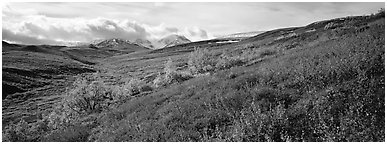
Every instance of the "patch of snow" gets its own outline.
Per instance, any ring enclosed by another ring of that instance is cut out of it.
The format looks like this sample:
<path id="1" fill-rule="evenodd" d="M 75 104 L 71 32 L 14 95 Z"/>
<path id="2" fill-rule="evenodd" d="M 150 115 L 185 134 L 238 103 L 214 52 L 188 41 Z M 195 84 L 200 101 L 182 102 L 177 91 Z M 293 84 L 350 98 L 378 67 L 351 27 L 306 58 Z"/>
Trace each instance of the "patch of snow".
<path id="1" fill-rule="evenodd" d="M 240 42 L 238 41 L 228 40 L 230 41 L 225 41 L 215 42 L 218 43 L 231 43 Z"/>
<path id="2" fill-rule="evenodd" d="M 252 32 L 238 33 L 222 36 L 218 37 L 220 38 L 243 38 L 252 37 L 262 33 L 266 31 L 254 31 Z"/>
<path id="3" fill-rule="evenodd" d="M 307 33 L 316 31 L 316 29 L 313 29 L 305 31 Z"/>

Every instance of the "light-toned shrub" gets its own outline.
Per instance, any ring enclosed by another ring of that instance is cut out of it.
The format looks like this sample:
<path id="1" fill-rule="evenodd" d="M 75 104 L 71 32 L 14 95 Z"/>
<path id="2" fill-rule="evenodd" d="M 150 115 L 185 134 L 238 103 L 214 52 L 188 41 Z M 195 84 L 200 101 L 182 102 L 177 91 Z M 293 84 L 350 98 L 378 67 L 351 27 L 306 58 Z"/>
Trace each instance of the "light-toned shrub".
<path id="1" fill-rule="evenodd" d="M 136 78 L 132 78 L 134 79 L 131 79 L 128 81 L 122 86 L 124 91 L 130 96 L 136 95 L 140 93 L 141 86 L 145 84 L 145 83 L 140 80 Z"/>
<path id="2" fill-rule="evenodd" d="M 88 114 L 97 112 L 101 112 L 103 109 L 107 107 L 107 102 L 105 100 L 110 99 L 111 95 L 108 94 L 110 93 L 107 88 L 102 82 L 98 81 L 94 81 L 89 84 L 84 80 L 79 81 L 81 82 L 76 83 L 77 87 L 69 92 L 65 98 L 65 106 L 74 111 L 81 114 Z"/>
<path id="3" fill-rule="evenodd" d="M 153 81 L 153 86 L 156 88 L 166 85 L 166 83 L 164 79 L 166 78 L 160 74 L 162 73 L 159 73 Z"/>
<path id="4" fill-rule="evenodd" d="M 203 73 L 213 69 L 212 67 L 216 66 L 217 60 L 212 52 L 211 52 L 207 49 L 203 48 L 205 49 L 195 49 L 195 51 L 190 54 L 188 62 L 188 66 L 191 73 L 194 74 Z M 206 70 L 205 68 L 206 66 Z"/>
<path id="5" fill-rule="evenodd" d="M 331 22 L 329 23 L 326 25 L 325 24 L 324 30 L 333 29 L 339 25 L 333 22 Z"/>
<path id="6" fill-rule="evenodd" d="M 243 60 L 243 59 L 245 59 L 240 56 L 236 56 L 232 57 L 223 53 L 218 59 L 215 67 L 217 67 L 215 68 L 219 70 L 223 69 L 227 69 L 230 68 L 234 66 L 241 65 L 244 63 Z"/>
<path id="7" fill-rule="evenodd" d="M 153 86 L 157 88 L 158 87 L 164 86 L 168 84 L 177 83 L 179 83 L 187 80 L 193 78 L 193 76 L 189 73 L 182 71 L 178 71 L 177 72 L 176 67 L 170 58 L 167 63 L 165 65 L 164 71 L 165 75 L 162 75 L 160 72 L 158 75 L 154 80 L 153 82 Z"/>

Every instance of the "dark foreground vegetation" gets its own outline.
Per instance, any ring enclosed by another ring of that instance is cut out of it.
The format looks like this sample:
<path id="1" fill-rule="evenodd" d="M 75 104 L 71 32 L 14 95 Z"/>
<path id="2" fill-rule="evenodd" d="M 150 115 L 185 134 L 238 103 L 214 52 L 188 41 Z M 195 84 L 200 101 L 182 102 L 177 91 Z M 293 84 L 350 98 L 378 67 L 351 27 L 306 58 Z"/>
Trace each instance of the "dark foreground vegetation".
<path id="1" fill-rule="evenodd" d="M 385 141 L 385 113 L 384 72 L 385 27 L 384 10 L 374 15 L 344 18 L 314 23 L 305 27 L 285 29 L 270 31 L 232 45 L 212 48 L 199 48 L 182 56 L 170 56 L 164 59 L 162 69 L 151 78 L 131 78 L 119 84 L 106 84 L 100 72 L 78 79 L 66 93 L 62 101 L 53 109 L 41 115 L 36 121 L 27 123 L 23 120 L 7 125 L 3 130 L 2 141 Z"/>

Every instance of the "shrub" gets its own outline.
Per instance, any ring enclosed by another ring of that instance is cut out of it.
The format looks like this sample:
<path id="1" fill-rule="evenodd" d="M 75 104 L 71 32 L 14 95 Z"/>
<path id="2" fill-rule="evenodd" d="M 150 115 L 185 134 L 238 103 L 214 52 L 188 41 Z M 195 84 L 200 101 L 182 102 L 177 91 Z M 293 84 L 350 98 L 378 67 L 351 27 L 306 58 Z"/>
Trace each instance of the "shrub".
<path id="1" fill-rule="evenodd" d="M 76 88 L 70 91 L 65 98 L 65 106 L 74 111 L 80 114 L 89 114 L 93 113 L 100 112 L 104 109 L 107 108 L 107 100 L 112 99 L 111 91 L 110 93 L 109 90 L 103 83 L 99 81 L 94 81 L 90 83 L 92 84 L 87 84 L 87 82 L 83 80 L 82 80 L 78 83 L 76 83 Z"/>
<path id="2" fill-rule="evenodd" d="M 216 66 L 217 60 L 215 59 L 215 55 L 207 49 L 195 49 L 195 51 L 190 54 L 188 62 L 188 66 L 191 73 L 194 74 L 204 73 L 215 69 L 212 68 Z"/>
<path id="3" fill-rule="evenodd" d="M 218 58 L 218 59 L 215 67 L 220 70 L 222 69 L 226 69 L 230 68 L 234 66 L 238 66 L 243 64 L 244 63 L 242 57 L 238 56 L 232 57 L 224 53 Z"/>
<path id="4" fill-rule="evenodd" d="M 276 54 L 276 51 L 275 50 L 265 49 L 267 50 L 263 50 L 260 54 L 261 57 L 268 56 Z"/>
<path id="5" fill-rule="evenodd" d="M 164 71 L 165 73 L 165 80 L 167 84 L 172 83 L 178 76 L 177 72 L 176 71 L 176 66 L 173 64 L 172 59 L 169 59 L 165 65 Z"/>
<path id="6" fill-rule="evenodd" d="M 132 95 L 136 94 L 142 89 L 146 89 L 141 81 L 137 79 L 133 79 L 120 86 L 109 86 L 100 81 L 93 79 L 91 83 L 84 79 L 76 80 L 74 89 L 70 90 L 64 100 L 48 115 L 44 117 L 48 124 L 49 129 L 47 133 L 44 137 L 44 141 L 87 141 L 92 129 L 98 125 L 98 119 L 100 114 L 109 110 L 125 102 Z"/>
<path id="7" fill-rule="evenodd" d="M 179 83 L 187 80 L 192 78 L 194 77 L 190 74 L 185 72 L 175 70 L 177 69 L 170 58 L 165 65 L 164 71 L 165 75 L 161 75 L 163 74 L 159 73 L 158 76 L 154 79 L 153 84 L 155 88 L 159 87 L 174 83 Z"/>
<path id="8" fill-rule="evenodd" d="M 140 91 L 143 92 L 152 91 L 153 89 L 151 86 L 147 85 L 143 85 L 140 87 Z"/>
<path id="9" fill-rule="evenodd" d="M 139 94 L 141 91 L 141 87 L 146 84 L 142 81 L 136 78 L 133 78 L 126 82 L 125 83 L 122 87 L 124 92 L 129 96 L 133 96 Z"/>
<path id="10" fill-rule="evenodd" d="M 165 86 L 167 84 L 165 80 L 165 77 L 161 75 L 163 74 L 159 73 L 153 81 L 153 86 L 156 88 L 163 86 Z"/>
<path id="11" fill-rule="evenodd" d="M 18 123 L 14 124 L 7 125 L 4 129 L 3 127 L 2 136 L 3 141 L 18 142 L 23 142 L 40 141 L 42 136 L 45 134 L 48 128 L 47 126 L 47 122 L 42 120 L 38 120 L 38 121 L 34 123 L 28 124 L 25 120 L 21 119 Z"/>
<path id="12" fill-rule="evenodd" d="M 329 22 L 331 23 L 326 24 L 324 28 L 324 30 L 333 29 L 337 27 L 339 25 L 333 22 Z"/>

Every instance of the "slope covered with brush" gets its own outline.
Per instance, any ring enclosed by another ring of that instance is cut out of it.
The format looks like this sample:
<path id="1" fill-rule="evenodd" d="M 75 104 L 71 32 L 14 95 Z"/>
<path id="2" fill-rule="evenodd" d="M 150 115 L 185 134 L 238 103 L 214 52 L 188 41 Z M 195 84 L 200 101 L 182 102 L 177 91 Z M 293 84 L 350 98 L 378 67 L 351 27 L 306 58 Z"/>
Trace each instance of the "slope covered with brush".
<path id="1" fill-rule="evenodd" d="M 120 83 L 106 84 L 103 72 L 77 81 L 57 108 L 34 123 L 20 122 L 14 125 L 10 125 L 3 129 L 3 140 L 16 141 L 255 141 L 385 141 L 384 55 L 385 51 L 385 24 L 384 11 L 373 15 L 342 18 L 319 22 L 301 27 L 272 30 L 235 43 L 210 47 L 190 47 L 181 52 L 172 47 L 166 49 L 107 58 L 100 66 L 114 66 L 108 74 L 119 75 L 118 79 Z M 137 69 L 138 71 L 129 71 L 124 69 Z M 143 75 L 151 71 L 150 75 Z"/>

